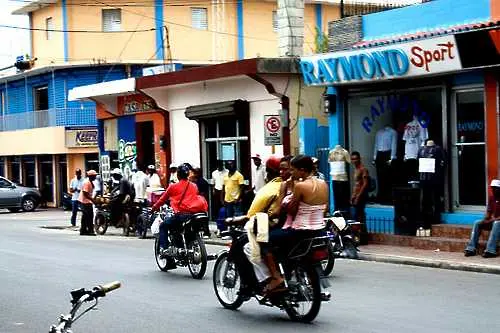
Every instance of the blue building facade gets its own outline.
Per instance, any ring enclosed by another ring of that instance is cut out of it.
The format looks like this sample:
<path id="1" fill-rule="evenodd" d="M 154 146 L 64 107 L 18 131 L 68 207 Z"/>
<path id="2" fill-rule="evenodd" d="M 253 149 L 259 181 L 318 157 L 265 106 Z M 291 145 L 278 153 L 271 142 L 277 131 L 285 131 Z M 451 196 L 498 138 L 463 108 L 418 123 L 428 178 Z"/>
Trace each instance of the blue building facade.
<path id="1" fill-rule="evenodd" d="M 68 101 L 68 91 L 75 87 L 133 77 L 142 76 L 143 65 L 112 64 L 106 65 L 64 66 L 44 67 L 0 78 L 0 175 L 8 178 L 15 182 L 39 188 L 49 205 L 58 206 L 75 169 L 79 168 L 83 170 L 98 169 L 99 165 L 96 110 L 95 102 L 89 101 Z"/>
<path id="2" fill-rule="evenodd" d="M 498 155 L 490 156 L 490 152 L 498 148 L 498 125 L 495 121 L 496 105 L 489 101 L 498 101 L 498 76 L 483 70 L 464 70 L 468 68 L 480 67 L 480 58 L 470 54 L 466 47 L 460 47 L 484 37 L 492 47 L 492 59 L 500 55 L 500 50 L 494 51 L 495 39 L 486 33 L 475 38 L 459 34 L 484 28 L 499 29 L 493 27 L 490 0 L 438 0 L 418 5 L 362 16 L 362 41 L 348 50 L 303 58 L 301 63 L 305 84 L 326 86 L 326 95 L 335 96 L 335 106 L 329 117 L 328 140 L 330 149 L 340 145 L 351 151 L 359 151 L 365 165 L 377 183 L 377 189 L 371 193 L 366 210 L 366 220 L 369 231 L 391 233 L 398 232 L 394 221 L 398 214 L 396 207 L 400 198 L 394 191 L 401 187 L 408 187 L 407 182 L 419 179 L 417 156 L 408 152 L 408 127 L 415 120 L 422 131 L 415 151 L 431 140 L 444 150 L 441 181 L 435 188 L 440 188 L 433 205 L 441 213 L 433 223 L 469 224 L 484 215 L 488 192 L 489 180 L 498 176 Z M 393 148 L 387 148 L 387 154 L 394 153 L 384 163 L 391 161 L 387 175 L 381 178 L 382 170 L 377 160 L 378 149 L 384 149 L 375 134 L 387 127 L 394 130 L 397 143 Z M 300 139 L 307 148 L 318 131 L 314 126 L 304 126 Z M 386 180 L 393 185 L 386 188 L 389 196 L 380 198 L 378 192 Z M 450 54 L 440 48 L 449 45 Z M 410 166 L 409 160 L 415 160 L 416 166 Z M 334 208 L 334 191 L 330 208 Z M 470 66 L 471 60 L 479 63 Z M 479 48 L 471 44 L 469 49 Z"/>

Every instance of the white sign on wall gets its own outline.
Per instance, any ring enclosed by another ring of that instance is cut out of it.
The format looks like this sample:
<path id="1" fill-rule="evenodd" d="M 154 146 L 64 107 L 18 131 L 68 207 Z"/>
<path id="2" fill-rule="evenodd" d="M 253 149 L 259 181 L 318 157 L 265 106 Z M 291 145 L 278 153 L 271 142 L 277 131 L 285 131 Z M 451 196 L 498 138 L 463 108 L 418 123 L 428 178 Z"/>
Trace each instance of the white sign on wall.
<path id="1" fill-rule="evenodd" d="M 265 146 L 282 145 L 282 126 L 281 121 L 279 115 L 264 115 L 264 142 Z"/>
<path id="2" fill-rule="evenodd" d="M 462 66 L 455 37 L 452 35 L 379 47 L 315 55 L 301 58 L 300 66 L 306 85 L 337 85 L 369 81 L 429 75 L 460 70 Z"/>

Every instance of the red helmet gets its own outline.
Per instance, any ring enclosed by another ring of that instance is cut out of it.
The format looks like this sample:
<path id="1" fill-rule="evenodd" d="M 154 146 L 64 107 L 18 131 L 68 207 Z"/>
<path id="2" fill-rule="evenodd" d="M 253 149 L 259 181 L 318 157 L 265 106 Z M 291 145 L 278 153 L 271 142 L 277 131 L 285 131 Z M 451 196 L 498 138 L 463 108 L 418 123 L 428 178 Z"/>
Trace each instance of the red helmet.
<path id="1" fill-rule="evenodd" d="M 281 158 L 273 155 L 274 156 L 270 156 L 266 161 L 266 165 L 265 163 L 266 168 L 268 168 L 272 170 L 279 171 L 280 168 Z"/>

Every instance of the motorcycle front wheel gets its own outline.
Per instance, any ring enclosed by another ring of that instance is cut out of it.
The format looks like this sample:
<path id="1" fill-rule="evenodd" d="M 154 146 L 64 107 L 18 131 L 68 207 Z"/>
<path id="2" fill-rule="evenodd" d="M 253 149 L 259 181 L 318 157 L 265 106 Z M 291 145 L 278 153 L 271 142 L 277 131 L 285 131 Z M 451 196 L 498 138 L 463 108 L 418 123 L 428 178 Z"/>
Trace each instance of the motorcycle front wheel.
<path id="1" fill-rule="evenodd" d="M 168 271 L 168 267 L 167 269 L 168 264 L 167 259 L 160 256 L 160 251 L 159 236 L 156 236 L 155 239 L 154 247 L 154 251 L 156 263 L 158 267 L 160 270 L 165 272 Z"/>
<path id="2" fill-rule="evenodd" d="M 196 238 L 187 244 L 188 258 L 188 267 L 191 274 L 194 279 L 202 279 L 206 271 L 207 265 L 207 254 L 205 245 L 199 234 L 196 234 Z"/>
<path id="3" fill-rule="evenodd" d="M 213 275 L 213 285 L 216 296 L 223 307 L 232 310 L 236 310 L 243 304 L 243 300 L 239 292 L 241 284 L 241 279 L 239 275 L 234 262 L 228 260 L 228 253 L 224 251 L 217 259 L 214 266 Z"/>
<path id="4" fill-rule="evenodd" d="M 284 308 L 290 318 L 294 321 L 307 323 L 312 321 L 315 319 L 319 312 L 321 304 L 321 289 L 320 278 L 317 272 L 313 266 L 306 267 L 298 266 L 290 272 L 289 289 L 288 294 L 284 296 Z"/>
<path id="5" fill-rule="evenodd" d="M 108 226 L 108 224 L 104 215 L 97 213 L 94 219 L 94 229 L 96 233 L 100 235 L 104 235 L 106 233 Z"/>
<path id="6" fill-rule="evenodd" d="M 333 245 L 329 240 L 328 245 L 328 258 L 327 260 L 323 260 L 321 263 L 323 274 L 326 278 L 328 276 L 332 273 L 335 263 L 335 253 Z"/>

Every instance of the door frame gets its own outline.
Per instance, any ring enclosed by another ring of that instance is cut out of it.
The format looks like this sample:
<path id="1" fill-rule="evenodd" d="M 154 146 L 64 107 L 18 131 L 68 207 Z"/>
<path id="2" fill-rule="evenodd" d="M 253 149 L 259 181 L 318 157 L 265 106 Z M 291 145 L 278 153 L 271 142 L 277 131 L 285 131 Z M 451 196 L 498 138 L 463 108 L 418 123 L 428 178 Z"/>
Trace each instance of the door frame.
<path id="1" fill-rule="evenodd" d="M 475 145 L 484 145 L 486 151 L 486 102 L 486 92 L 483 84 L 476 85 L 472 85 L 453 87 L 451 91 L 450 134 L 450 151 L 451 173 L 451 182 L 453 185 L 451 189 L 450 206 L 452 210 L 475 211 L 484 211 L 485 206 L 469 205 L 460 205 L 459 200 L 458 165 L 458 146 Z M 457 132 L 457 98 L 458 94 L 469 92 L 482 92 L 483 98 L 483 106 L 484 112 L 483 114 L 485 127 L 484 140 L 482 143 L 474 143 L 457 145 L 458 141 Z M 487 180 L 488 160 L 485 155 L 485 167 L 484 171 Z M 488 188 L 487 184 L 484 184 L 485 197 L 488 198 Z"/>

